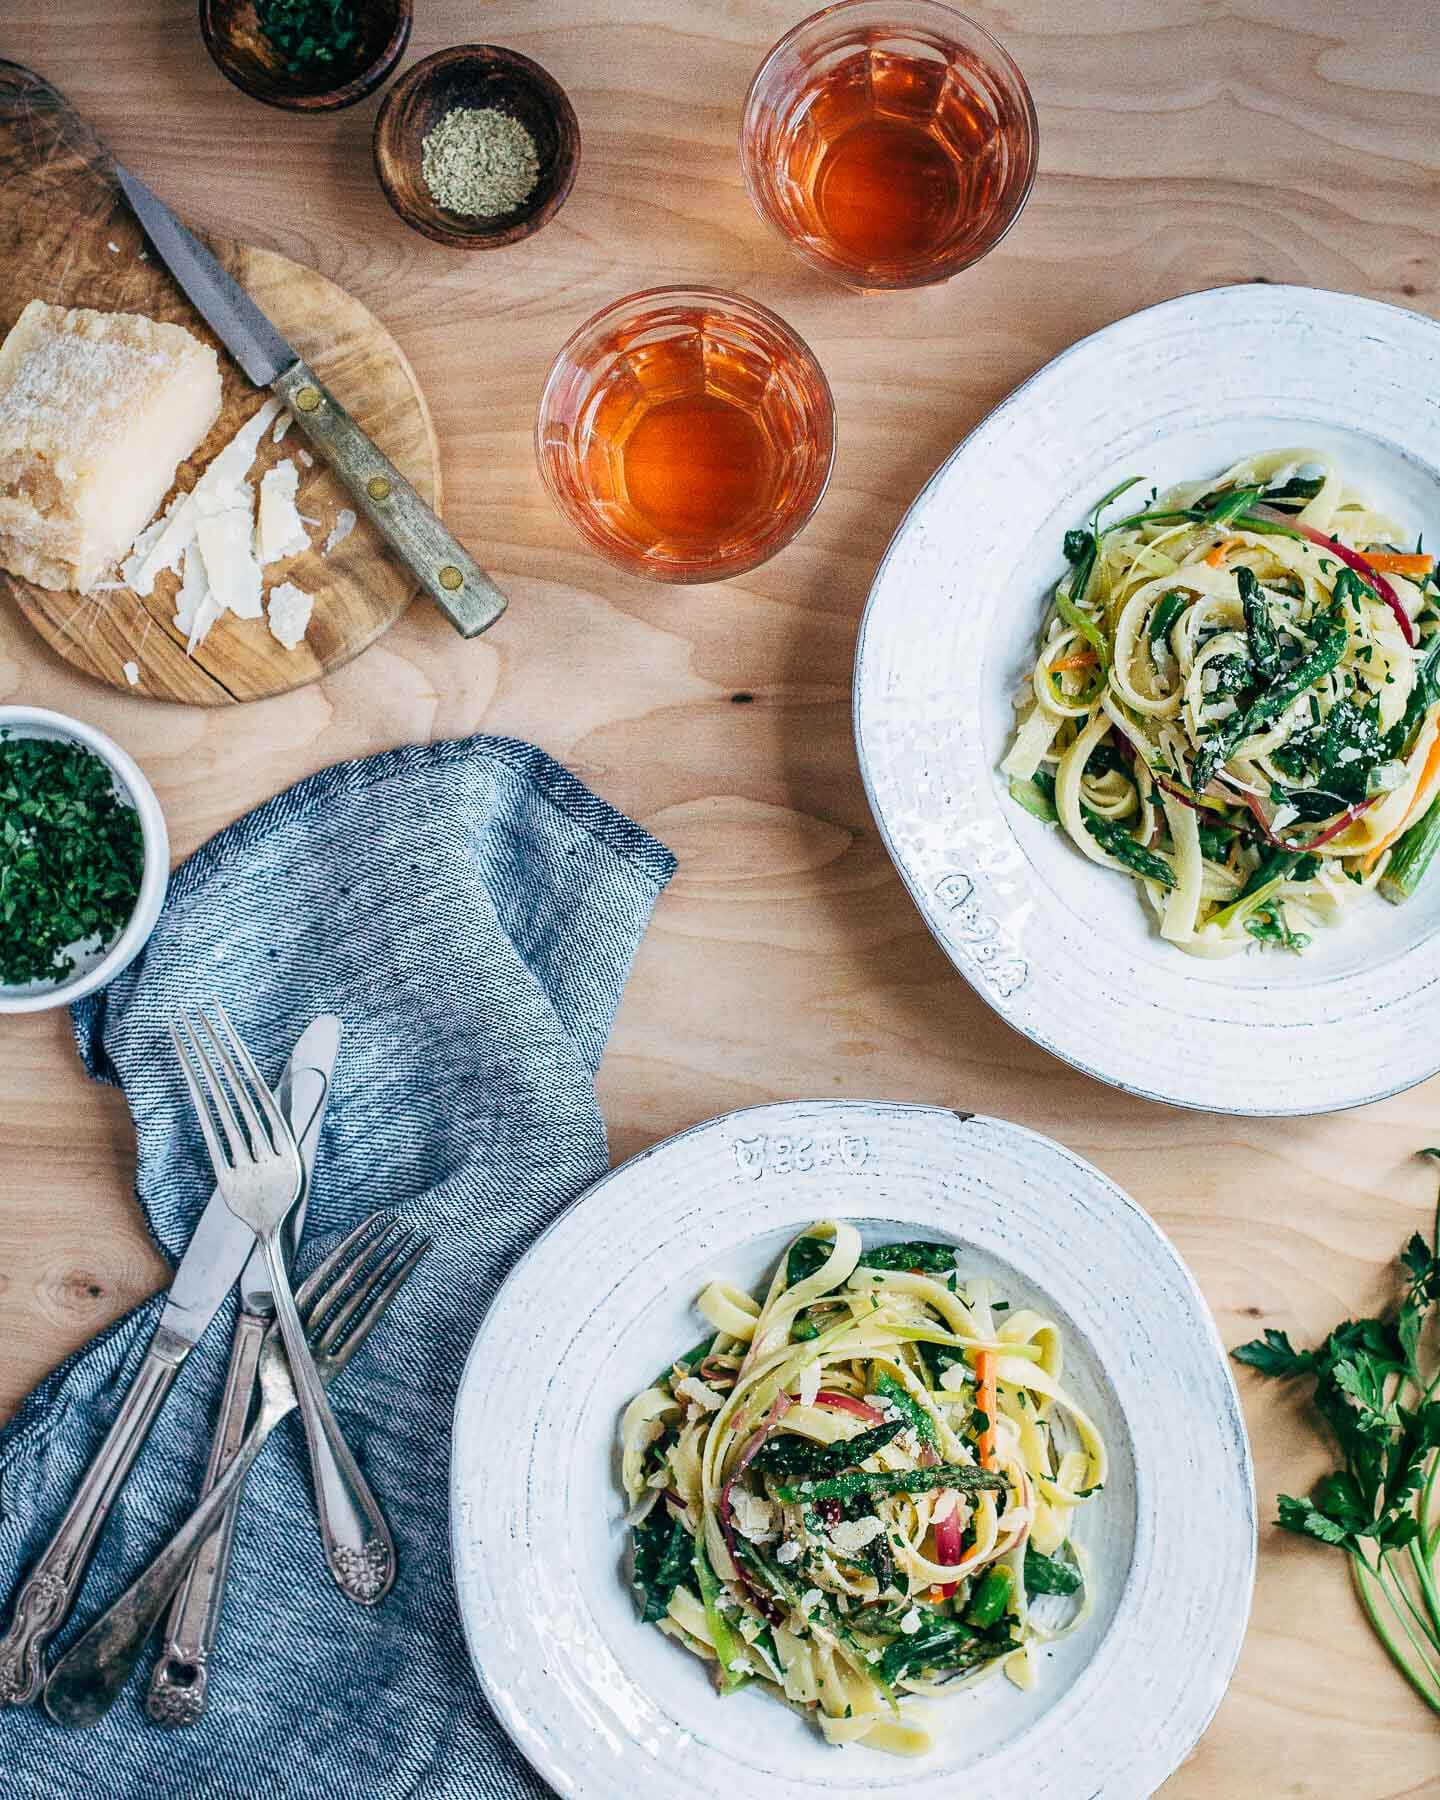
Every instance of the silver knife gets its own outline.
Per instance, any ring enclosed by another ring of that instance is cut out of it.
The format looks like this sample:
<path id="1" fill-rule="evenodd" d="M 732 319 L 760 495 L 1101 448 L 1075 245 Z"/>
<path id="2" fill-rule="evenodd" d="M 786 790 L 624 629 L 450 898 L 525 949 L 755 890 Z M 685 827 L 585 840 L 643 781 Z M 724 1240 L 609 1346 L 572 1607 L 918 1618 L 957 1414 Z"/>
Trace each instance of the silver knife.
<path id="1" fill-rule="evenodd" d="M 241 1495 L 238 1490 L 215 1532 L 207 1538 L 178 1592 L 170 1613 L 163 1650 L 152 1674 L 146 1701 L 148 1715 L 160 1725 L 181 1726 L 196 1722 L 205 1708 L 210 1664 L 221 1617 L 235 1518 Z M 240 1276 L 241 1310 L 237 1318 L 227 1378 L 201 1496 L 206 1496 L 228 1467 L 242 1441 L 249 1419 L 261 1345 L 275 1311 L 264 1253 L 257 1244 Z M 291 1256 L 299 1239 L 308 1202 L 309 1187 L 340 1036 L 340 1020 L 326 1014 L 312 1023 L 300 1038 L 275 1093 L 295 1135 L 302 1163 L 302 1191 L 286 1225 Z"/>
<path id="2" fill-rule="evenodd" d="M 0 1641 L 0 1705 L 22 1705 L 36 1698 L 43 1680 L 43 1650 L 67 1616 L 114 1501 L 137 1457 L 186 1357 L 203 1335 L 254 1248 L 254 1235 L 214 1191 L 177 1269 L 155 1333 L 139 1371 L 50 1542 L 17 1594 L 9 1630 Z"/>
<path id="3" fill-rule="evenodd" d="M 494 623 L 506 609 L 504 596 L 400 473 L 341 406 L 235 280 L 138 178 L 116 163 L 117 181 L 163 263 L 254 384 L 273 391 L 291 411 L 300 427 L 392 549 L 464 637 L 474 637 Z"/>

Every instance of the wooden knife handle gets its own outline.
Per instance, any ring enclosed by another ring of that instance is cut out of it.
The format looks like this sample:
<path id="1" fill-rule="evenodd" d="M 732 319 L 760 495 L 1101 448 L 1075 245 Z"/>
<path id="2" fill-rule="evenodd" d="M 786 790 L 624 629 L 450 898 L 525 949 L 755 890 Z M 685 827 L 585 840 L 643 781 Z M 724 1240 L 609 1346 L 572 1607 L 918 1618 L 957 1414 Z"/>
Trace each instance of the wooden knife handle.
<path id="1" fill-rule="evenodd" d="M 300 359 L 273 381 L 272 390 L 291 411 L 302 431 L 351 493 L 359 507 L 463 637 L 472 638 L 494 624 L 506 609 L 505 597 L 406 480 Z"/>

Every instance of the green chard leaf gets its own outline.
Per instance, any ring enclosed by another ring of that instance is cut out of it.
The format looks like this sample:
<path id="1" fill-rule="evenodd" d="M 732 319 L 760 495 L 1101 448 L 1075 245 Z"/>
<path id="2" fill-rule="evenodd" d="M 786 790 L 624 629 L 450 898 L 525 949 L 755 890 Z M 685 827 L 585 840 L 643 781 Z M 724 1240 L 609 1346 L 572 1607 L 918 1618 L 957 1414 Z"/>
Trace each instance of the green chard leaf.
<path id="1" fill-rule="evenodd" d="M 1082 1577 L 1078 1568 L 1070 1562 L 1059 1557 L 1046 1555 L 1027 1545 L 1024 1561 L 1024 1581 L 1027 1592 L 1032 1596 L 1053 1594 L 1068 1596 L 1078 1592 L 1082 1585 Z"/>

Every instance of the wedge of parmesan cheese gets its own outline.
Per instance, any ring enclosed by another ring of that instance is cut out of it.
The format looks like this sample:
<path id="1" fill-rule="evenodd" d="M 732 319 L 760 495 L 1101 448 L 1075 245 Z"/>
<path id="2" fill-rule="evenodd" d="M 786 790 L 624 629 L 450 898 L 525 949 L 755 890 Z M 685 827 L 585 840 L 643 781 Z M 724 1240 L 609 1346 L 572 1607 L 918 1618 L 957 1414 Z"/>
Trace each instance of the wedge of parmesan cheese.
<path id="1" fill-rule="evenodd" d="M 255 557 L 262 567 L 300 553 L 309 548 L 310 539 L 295 505 L 298 492 L 299 472 L 295 462 L 287 458 L 268 470 L 261 479 L 258 516 L 255 538 Z"/>
<path id="2" fill-rule="evenodd" d="M 59 308 L 37 300 L 29 302 L 0 348 L 0 566 L 46 587 L 88 592 L 126 551 L 173 483 L 177 467 L 203 440 L 221 410 L 220 371 L 215 352 L 182 327 L 130 314 Z"/>
<path id="3" fill-rule="evenodd" d="M 130 582 L 135 593 L 144 597 L 153 592 L 154 582 L 160 572 L 177 570 L 183 552 L 195 538 L 200 518 L 206 514 L 232 510 L 237 504 L 263 434 L 280 410 L 280 402 L 273 398 L 265 402 L 211 462 L 190 492 L 180 497 L 167 514 L 163 530 L 146 551 Z"/>
<path id="4" fill-rule="evenodd" d="M 268 621 L 271 632 L 287 650 L 295 650 L 306 635 L 313 608 L 313 597 L 290 583 L 280 583 L 271 589 L 268 598 Z"/>

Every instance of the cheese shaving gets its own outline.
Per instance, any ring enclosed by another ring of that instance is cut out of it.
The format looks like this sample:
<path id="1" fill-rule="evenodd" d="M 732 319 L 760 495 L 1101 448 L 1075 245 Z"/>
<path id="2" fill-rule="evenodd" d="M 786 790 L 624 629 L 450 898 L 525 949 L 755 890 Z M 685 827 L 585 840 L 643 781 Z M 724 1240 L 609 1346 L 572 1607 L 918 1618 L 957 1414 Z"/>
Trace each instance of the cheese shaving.
<path id="1" fill-rule="evenodd" d="M 163 530 L 149 546 L 130 580 L 134 592 L 143 597 L 152 593 L 155 579 L 162 570 L 175 571 L 184 550 L 194 541 L 200 518 L 208 511 L 227 511 L 233 506 L 253 462 L 262 435 L 280 411 L 280 402 L 273 398 L 265 402 L 211 462 L 188 495 L 179 496 L 167 514 Z"/>
<path id="2" fill-rule="evenodd" d="M 296 649 L 305 636 L 313 609 L 313 597 L 291 583 L 280 583 L 271 589 L 268 598 L 268 621 L 271 632 L 288 651 Z"/>
<path id="3" fill-rule="evenodd" d="M 285 459 L 266 472 L 261 480 L 258 517 L 255 535 L 255 557 L 262 567 L 300 553 L 309 548 L 310 539 L 295 505 L 300 472 L 293 460 Z"/>
<path id="4" fill-rule="evenodd" d="M 357 522 L 357 514 L 348 508 L 340 511 L 323 547 L 323 554 L 328 556 L 354 529 Z"/>

